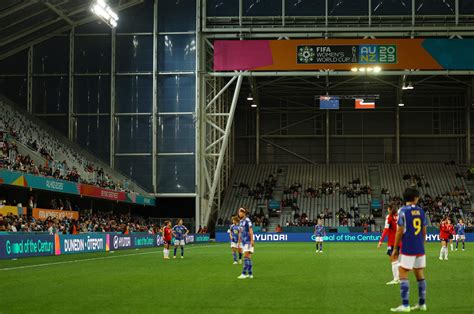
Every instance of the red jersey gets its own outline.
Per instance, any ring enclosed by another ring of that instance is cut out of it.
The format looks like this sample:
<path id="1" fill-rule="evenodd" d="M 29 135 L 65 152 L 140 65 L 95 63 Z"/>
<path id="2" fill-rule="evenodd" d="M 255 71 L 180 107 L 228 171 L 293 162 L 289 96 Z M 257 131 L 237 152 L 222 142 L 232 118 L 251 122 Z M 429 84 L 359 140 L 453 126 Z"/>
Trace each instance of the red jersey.
<path id="1" fill-rule="evenodd" d="M 164 230 L 164 240 L 167 241 L 171 241 L 172 239 L 171 233 L 171 228 L 167 227 L 165 227 Z"/>
<path id="2" fill-rule="evenodd" d="M 448 233 L 449 231 L 450 235 L 454 235 L 456 234 L 455 230 L 454 225 L 450 224 L 448 226 Z"/>
<path id="3" fill-rule="evenodd" d="M 388 240 L 387 245 L 390 246 L 394 246 L 395 242 L 395 238 L 397 229 L 397 225 L 398 215 L 396 214 L 390 214 L 386 216 L 385 223 L 385 228 L 381 237 L 380 242 L 383 242 L 385 237 L 388 235 Z"/>
<path id="4" fill-rule="evenodd" d="M 449 228 L 449 226 L 445 223 L 441 223 L 440 226 L 440 239 L 448 239 L 450 235 Z"/>

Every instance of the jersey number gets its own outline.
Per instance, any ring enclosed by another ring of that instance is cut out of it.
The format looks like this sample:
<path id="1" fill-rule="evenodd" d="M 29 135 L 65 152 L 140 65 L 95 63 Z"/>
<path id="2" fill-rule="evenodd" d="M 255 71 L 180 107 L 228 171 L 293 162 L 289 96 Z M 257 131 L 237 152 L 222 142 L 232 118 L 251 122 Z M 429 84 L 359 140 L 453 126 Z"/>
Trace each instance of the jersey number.
<path id="1" fill-rule="evenodd" d="M 421 220 L 420 218 L 417 218 L 413 219 L 413 226 L 415 229 L 415 233 L 413 234 L 418 235 L 421 231 Z"/>

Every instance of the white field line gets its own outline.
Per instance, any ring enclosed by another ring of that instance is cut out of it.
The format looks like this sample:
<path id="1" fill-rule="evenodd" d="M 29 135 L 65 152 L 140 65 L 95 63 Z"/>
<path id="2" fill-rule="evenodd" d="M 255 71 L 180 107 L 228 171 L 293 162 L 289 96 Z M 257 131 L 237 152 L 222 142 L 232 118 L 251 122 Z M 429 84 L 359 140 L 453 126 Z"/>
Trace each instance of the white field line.
<path id="1" fill-rule="evenodd" d="M 13 270 L 33 268 L 65 264 L 77 263 L 89 261 L 102 260 L 107 259 L 127 257 L 132 256 L 145 255 L 162 253 L 162 250 L 155 250 L 153 251 L 145 252 L 128 254 L 108 256 L 98 257 L 83 259 L 74 260 L 58 262 L 46 263 L 21 266 L 5 268 L 0 268 L 0 271 L 9 271 Z M 186 250 L 195 249 L 193 248 L 213 247 L 223 245 L 221 244 L 217 244 L 213 245 L 204 245 L 189 247 L 186 248 Z"/>

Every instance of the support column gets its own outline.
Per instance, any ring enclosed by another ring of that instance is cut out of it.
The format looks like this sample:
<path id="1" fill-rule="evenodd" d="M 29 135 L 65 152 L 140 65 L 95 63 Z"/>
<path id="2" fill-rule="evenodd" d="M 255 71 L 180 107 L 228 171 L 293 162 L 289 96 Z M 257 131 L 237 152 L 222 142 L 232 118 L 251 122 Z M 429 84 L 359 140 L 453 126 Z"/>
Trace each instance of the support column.
<path id="1" fill-rule="evenodd" d="M 74 120 L 73 116 L 74 108 L 74 65 L 75 59 L 74 48 L 75 50 L 74 41 L 75 27 L 72 27 L 69 36 L 69 74 L 68 107 L 68 136 L 69 140 L 74 141 Z"/>
<path id="2" fill-rule="evenodd" d="M 259 165 L 260 161 L 260 103 L 256 110 L 256 148 L 255 152 L 256 160 L 256 165 Z"/>
<path id="3" fill-rule="evenodd" d="M 201 104 L 206 104 L 201 88 L 205 88 L 203 76 L 199 74 L 205 70 L 206 55 L 205 50 L 205 42 L 202 38 L 202 30 L 201 19 L 203 22 L 205 27 L 207 27 L 206 14 L 207 7 L 206 0 L 202 0 L 202 8 L 201 5 L 201 1 L 199 0 L 196 3 L 196 73 L 195 75 L 196 79 L 195 112 L 194 116 L 195 128 L 195 204 L 195 232 L 197 232 L 201 223 L 201 206 L 204 206 L 201 202 L 203 194 L 205 181 L 202 177 L 201 160 L 202 156 L 201 141 L 206 137 L 202 134 L 201 117 Z"/>
<path id="4" fill-rule="evenodd" d="M 27 73 L 27 112 L 31 114 L 33 113 L 33 106 L 32 102 L 33 96 L 33 90 L 32 92 L 33 86 L 33 46 L 30 46 L 28 50 L 28 57 L 27 62 L 28 60 Z"/>
<path id="5" fill-rule="evenodd" d="M 396 135 L 395 133 L 396 139 L 396 150 L 395 148 L 396 154 L 396 164 L 400 164 L 400 107 L 399 105 L 402 101 L 403 103 L 402 96 L 401 84 L 403 84 L 401 79 L 400 77 L 398 86 L 399 85 L 396 90 L 396 94 L 395 115 L 395 125 Z"/>
<path id="6" fill-rule="evenodd" d="M 466 127 L 465 131 L 466 135 L 466 163 L 469 167 L 471 164 L 471 123 L 470 114 L 471 108 L 474 103 L 474 97 L 473 99 L 474 91 L 474 78 L 472 79 L 471 80 L 471 86 L 467 89 L 465 105 L 465 114 L 466 122 L 465 120 Z"/>
<path id="7" fill-rule="evenodd" d="M 116 50 L 116 29 L 112 27 L 111 38 L 111 74 L 110 81 L 111 85 L 110 112 L 110 140 L 109 144 L 110 150 L 109 161 L 110 167 L 114 169 L 115 167 L 115 121 L 116 123 L 115 114 L 115 78 L 116 72 L 115 68 Z"/>
<path id="8" fill-rule="evenodd" d="M 329 164 L 330 160 L 330 127 L 329 125 L 330 121 L 329 110 L 326 110 L 326 149 L 326 164 Z"/>
<path id="9" fill-rule="evenodd" d="M 157 37 L 157 0 L 155 0 L 154 4 L 153 37 L 153 70 L 152 87 L 153 91 L 152 100 L 153 104 L 152 105 L 152 180 L 153 192 L 157 194 L 157 60 L 158 56 L 157 53 L 158 48 Z"/>

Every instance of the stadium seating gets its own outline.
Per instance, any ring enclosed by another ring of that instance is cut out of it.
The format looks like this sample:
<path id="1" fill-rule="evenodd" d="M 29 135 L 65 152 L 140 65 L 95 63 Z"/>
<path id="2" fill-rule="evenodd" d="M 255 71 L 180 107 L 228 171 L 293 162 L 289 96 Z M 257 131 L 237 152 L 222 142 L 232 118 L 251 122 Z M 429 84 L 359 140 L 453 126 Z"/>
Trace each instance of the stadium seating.
<path id="1" fill-rule="evenodd" d="M 0 130 L 8 134 L 8 140 L 10 145 L 16 145 L 19 154 L 24 156 L 28 154 L 35 163 L 35 166 L 47 166 L 52 169 L 53 174 L 55 170 L 59 170 L 61 176 L 75 182 L 77 180 L 66 175 L 72 171 L 76 172 L 79 176 L 78 180 L 83 183 L 91 184 L 114 190 L 138 192 L 144 194 L 148 194 L 145 190 L 129 179 L 83 151 L 79 152 L 69 140 L 56 134 L 53 136 L 54 131 L 50 130 L 46 131 L 41 122 L 35 121 L 33 117 L 29 116 L 25 113 L 18 111 L 5 102 L 0 99 L 0 110 L 2 114 L 0 117 Z M 26 172 L 34 172 L 31 168 Z"/>
<path id="2" fill-rule="evenodd" d="M 290 165 L 286 166 L 278 165 L 236 165 L 231 182 L 236 182 L 233 187 L 228 187 L 219 217 L 222 221 L 228 220 L 238 207 L 245 206 L 250 209 L 252 213 L 256 212 L 258 207 L 266 205 L 266 201 L 260 201 L 242 194 L 237 184 L 244 181 L 252 187 L 258 182 L 263 181 L 268 175 L 277 173 L 278 169 L 285 168 L 287 172 L 284 186 L 289 187 L 295 184 L 301 185 L 300 193 L 294 195 L 300 214 L 305 213 L 311 223 L 324 212 L 325 207 L 330 210 L 330 217 L 324 221 L 329 226 L 340 226 L 336 215 L 341 207 L 347 212 L 353 207 L 359 207 L 361 219 L 369 219 L 369 206 L 371 199 L 371 194 L 361 194 L 353 198 L 339 192 L 312 197 L 304 192 L 309 186 L 317 190 L 324 182 L 339 183 L 340 187 L 347 185 L 357 179 L 361 182 L 359 186 L 370 186 L 369 165 L 363 164 L 331 164 L 329 165 Z M 404 189 L 412 184 L 416 184 L 422 195 L 428 194 L 433 198 L 442 197 L 442 201 L 451 208 L 462 207 L 463 202 L 471 197 L 464 178 L 455 175 L 464 171 L 461 167 L 455 165 L 437 164 L 404 164 L 400 165 L 388 164 L 377 165 L 381 179 L 381 187 L 386 193 L 382 195 L 385 206 L 395 198 L 400 197 Z M 279 222 L 283 227 L 288 222 L 292 222 L 294 212 L 290 205 L 282 208 Z M 273 198 L 280 200 L 285 199 L 285 195 L 274 193 Z M 356 225 L 354 217 L 347 220 L 348 227 Z M 403 180 L 405 175 L 410 175 L 410 179 Z M 413 177 L 419 178 L 421 187 Z M 461 191 L 465 190 L 467 195 L 455 191 Z"/>

